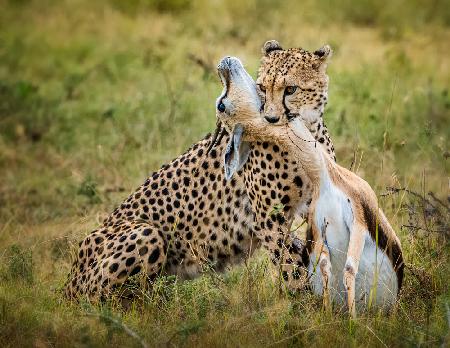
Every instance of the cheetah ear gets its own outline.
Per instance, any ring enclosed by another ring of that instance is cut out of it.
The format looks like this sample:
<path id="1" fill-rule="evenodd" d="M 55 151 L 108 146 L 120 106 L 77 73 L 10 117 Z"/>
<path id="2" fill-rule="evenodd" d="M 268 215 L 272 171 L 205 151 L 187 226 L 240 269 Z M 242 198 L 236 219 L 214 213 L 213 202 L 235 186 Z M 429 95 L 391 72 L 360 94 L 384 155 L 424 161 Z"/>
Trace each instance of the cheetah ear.
<path id="1" fill-rule="evenodd" d="M 237 124 L 234 128 L 229 141 L 226 148 L 224 158 L 224 162 L 225 176 L 226 180 L 230 180 L 234 174 L 234 173 L 239 171 L 247 161 L 251 149 L 249 143 L 242 141 L 242 137 L 244 130 L 243 125 Z"/>
<path id="2" fill-rule="evenodd" d="M 283 50 L 281 46 L 278 41 L 274 40 L 269 40 L 263 45 L 262 52 L 264 55 L 268 55 L 270 52 L 278 50 Z"/>
<path id="3" fill-rule="evenodd" d="M 315 51 L 314 52 L 314 53 L 318 58 L 322 60 L 326 60 L 332 56 L 332 50 L 330 46 L 328 45 L 324 45 L 324 46 Z"/>
<path id="4" fill-rule="evenodd" d="M 330 46 L 328 45 L 324 45 L 324 46 L 315 51 L 314 52 L 315 57 L 316 55 L 317 61 L 313 66 L 315 69 L 325 72 L 328 62 L 332 55 L 332 50 Z"/>

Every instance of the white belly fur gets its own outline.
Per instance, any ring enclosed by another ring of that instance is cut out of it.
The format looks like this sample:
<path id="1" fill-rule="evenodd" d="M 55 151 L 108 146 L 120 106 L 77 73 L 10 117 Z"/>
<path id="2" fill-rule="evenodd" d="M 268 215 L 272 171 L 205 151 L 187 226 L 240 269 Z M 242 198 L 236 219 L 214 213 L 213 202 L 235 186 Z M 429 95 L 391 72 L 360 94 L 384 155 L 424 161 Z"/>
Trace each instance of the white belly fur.
<path id="1" fill-rule="evenodd" d="M 333 185 L 322 185 L 321 192 L 316 208 L 316 223 L 320 230 L 325 220 L 329 223 L 326 229 L 327 244 L 330 251 L 331 267 L 330 295 L 334 303 L 346 306 L 346 293 L 343 282 L 343 272 L 347 257 L 347 252 L 350 234 L 349 228 L 353 219 L 352 209 L 345 194 Z M 389 307 L 395 302 L 397 294 L 397 276 L 388 257 L 374 242 L 367 231 L 365 238 L 365 242 L 356 278 L 355 297 L 358 308 L 370 306 Z M 322 295 L 323 289 L 320 268 L 316 267 L 317 259 L 313 252 L 310 256 L 309 272 L 313 291 L 318 295 Z"/>

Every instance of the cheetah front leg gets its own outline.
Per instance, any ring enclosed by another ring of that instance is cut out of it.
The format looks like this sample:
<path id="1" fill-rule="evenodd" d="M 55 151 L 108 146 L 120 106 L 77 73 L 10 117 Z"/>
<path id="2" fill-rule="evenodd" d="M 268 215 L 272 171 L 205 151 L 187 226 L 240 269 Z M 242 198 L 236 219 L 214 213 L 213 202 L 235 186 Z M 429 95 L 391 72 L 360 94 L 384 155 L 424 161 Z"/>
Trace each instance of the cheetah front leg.
<path id="1" fill-rule="evenodd" d="M 277 272 L 280 278 L 279 281 L 284 283 L 289 291 L 296 291 L 305 287 L 307 274 L 305 265 L 303 263 L 302 256 L 304 245 L 301 241 L 291 236 L 287 227 L 290 224 L 275 222 L 271 229 L 266 229 L 262 231 L 258 237 L 261 241 L 263 246 L 269 251 L 272 263 L 277 267 Z"/>

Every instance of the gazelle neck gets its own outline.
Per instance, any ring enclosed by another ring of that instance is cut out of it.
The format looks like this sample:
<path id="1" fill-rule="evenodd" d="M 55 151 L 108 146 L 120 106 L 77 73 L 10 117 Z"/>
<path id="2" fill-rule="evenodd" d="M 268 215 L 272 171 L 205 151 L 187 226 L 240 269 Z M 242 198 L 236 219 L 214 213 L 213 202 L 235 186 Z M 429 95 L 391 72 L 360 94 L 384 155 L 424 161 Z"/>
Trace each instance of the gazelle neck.
<path id="1" fill-rule="evenodd" d="M 257 118 L 245 124 L 246 133 L 245 140 L 250 142 L 263 140 L 272 141 L 285 148 L 303 169 L 313 185 L 317 187 L 325 187 L 331 185 L 332 181 L 328 171 L 336 165 L 324 148 L 314 137 L 303 121 L 297 118 L 290 121 L 286 124 L 277 126 L 270 126 L 261 118 Z"/>
<path id="2" fill-rule="evenodd" d="M 310 178 L 314 186 L 325 186 L 330 185 L 331 179 L 328 171 L 332 161 L 321 145 L 313 136 L 305 124 L 300 119 L 293 119 L 287 126 L 287 136 L 285 140 L 288 146 L 295 151 L 295 156 L 303 167 L 305 171 Z"/>

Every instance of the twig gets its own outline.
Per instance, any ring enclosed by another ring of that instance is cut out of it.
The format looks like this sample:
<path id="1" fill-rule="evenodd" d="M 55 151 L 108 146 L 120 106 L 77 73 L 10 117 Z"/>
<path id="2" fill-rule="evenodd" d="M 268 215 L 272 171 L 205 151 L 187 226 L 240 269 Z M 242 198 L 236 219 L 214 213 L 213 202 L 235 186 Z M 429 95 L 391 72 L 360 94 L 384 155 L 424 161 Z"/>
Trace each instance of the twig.
<path id="1" fill-rule="evenodd" d="M 290 230 L 290 234 L 291 233 L 298 231 L 301 227 L 307 223 L 307 219 L 303 219 L 300 225 L 299 225 L 295 228 L 292 230 Z"/>
<path id="2" fill-rule="evenodd" d="M 305 329 L 297 331 L 297 332 L 289 336 L 277 341 L 270 344 L 266 347 L 270 347 L 278 345 L 283 342 L 287 341 L 303 333 L 305 333 L 311 331 L 317 330 L 323 327 L 339 323 L 343 320 L 337 320 L 335 321 L 334 321 L 326 323 L 313 327 L 309 327 Z"/>
<path id="3" fill-rule="evenodd" d="M 450 207 L 444 203 L 439 199 L 436 197 L 434 193 L 430 191 L 429 193 L 428 191 L 428 195 L 431 197 L 438 203 L 448 211 L 450 212 Z"/>
<path id="4" fill-rule="evenodd" d="M 149 347 L 147 343 L 135 332 L 126 325 L 123 323 L 109 316 L 103 315 L 105 314 L 86 313 L 85 315 L 99 318 L 107 320 L 111 322 L 117 326 L 123 329 L 125 333 L 137 340 L 141 345 L 142 347 L 147 348 Z"/>
<path id="5" fill-rule="evenodd" d="M 445 233 L 446 231 L 445 229 L 437 230 L 433 230 L 425 228 L 424 228 L 420 226 L 408 225 L 404 224 L 400 227 L 403 228 L 408 228 L 412 229 L 416 231 L 422 230 L 423 231 L 437 233 Z"/>
<path id="6" fill-rule="evenodd" d="M 195 54 L 190 53 L 189 55 L 188 53 L 188 58 L 203 69 L 206 74 L 214 74 L 215 69 L 214 69 L 212 65 L 207 62 L 203 59 L 194 55 Z"/>
<path id="7" fill-rule="evenodd" d="M 391 187 L 387 187 L 387 190 L 392 192 L 387 192 L 383 194 L 379 195 L 382 197 L 388 196 L 403 191 L 416 197 L 421 199 L 423 202 L 427 203 L 432 207 L 436 209 L 436 206 L 434 205 L 427 199 L 422 195 L 416 192 L 406 188 L 399 188 Z"/>
<path id="8" fill-rule="evenodd" d="M 387 348 L 388 347 L 376 334 L 368 325 L 364 325 L 368 330 L 368 331 L 372 333 L 374 337 L 378 339 L 378 340 L 383 346 Z"/>
<path id="9" fill-rule="evenodd" d="M 125 188 L 121 186 L 117 186 L 119 187 L 112 187 L 106 188 L 104 192 L 106 193 L 123 192 L 125 191 Z"/>

